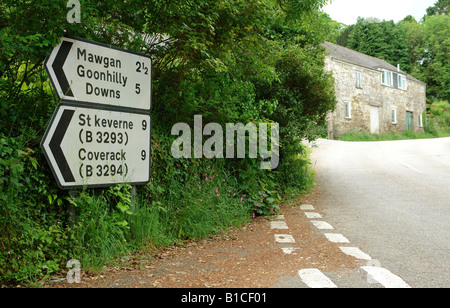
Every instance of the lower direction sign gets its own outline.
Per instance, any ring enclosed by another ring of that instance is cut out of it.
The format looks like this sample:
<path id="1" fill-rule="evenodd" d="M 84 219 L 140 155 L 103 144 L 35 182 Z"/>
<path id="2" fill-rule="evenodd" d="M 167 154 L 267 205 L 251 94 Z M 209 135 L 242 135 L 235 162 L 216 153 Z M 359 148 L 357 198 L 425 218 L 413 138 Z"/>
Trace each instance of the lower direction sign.
<path id="1" fill-rule="evenodd" d="M 151 119 L 149 114 L 130 113 L 62 105 L 55 112 L 51 122 L 42 141 L 41 146 L 56 178 L 61 188 L 69 189 L 83 187 L 96 187 L 127 183 L 134 185 L 147 184 L 150 179 L 150 160 L 151 154 L 150 141 Z"/>

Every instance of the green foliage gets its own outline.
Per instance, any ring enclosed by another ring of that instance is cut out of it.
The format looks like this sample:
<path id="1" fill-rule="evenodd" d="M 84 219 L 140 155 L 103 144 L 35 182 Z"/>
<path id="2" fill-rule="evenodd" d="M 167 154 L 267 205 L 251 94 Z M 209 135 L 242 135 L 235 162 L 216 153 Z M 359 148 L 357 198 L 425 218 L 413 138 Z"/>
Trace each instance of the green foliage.
<path id="1" fill-rule="evenodd" d="M 305 190 L 311 181 L 307 160 L 298 144 L 303 137 L 313 138 L 321 133 L 316 129 L 324 123 L 326 113 L 334 108 L 335 100 L 332 76 L 324 72 L 323 50 L 320 43 L 335 36 L 341 27 L 317 10 L 328 1 L 322 0 L 245 0 L 193 0 L 167 1 L 159 0 L 103 1 L 81 0 L 81 24 L 70 24 L 66 22 L 67 0 L 16 1 L 5 0 L 0 3 L 0 224 L 0 281 L 5 282 L 38 282 L 65 268 L 65 262 L 78 257 L 84 270 L 97 270 L 110 261 L 134 249 L 157 247 L 188 239 L 198 239 L 248 221 L 254 215 L 268 215 L 279 211 L 278 205 L 284 193 Z M 39 144 L 55 108 L 58 104 L 43 65 L 45 59 L 63 36 L 80 37 L 151 55 L 154 60 L 153 76 L 152 145 L 152 178 L 149 184 L 138 188 L 133 214 L 130 186 L 124 185 L 104 190 L 83 190 L 74 197 L 57 187 Z M 196 114 L 202 115 L 205 123 L 280 122 L 281 163 L 277 170 L 260 170 L 260 160 L 174 159 L 170 152 L 174 137 L 170 135 L 171 127 L 178 122 L 192 123 Z M 72 221 L 68 213 L 71 207 L 75 207 L 76 221 Z"/>
<path id="2" fill-rule="evenodd" d="M 127 243 L 127 238 L 129 229 L 128 220 L 131 213 L 131 187 L 121 185 L 105 191 L 96 192 L 82 191 L 71 203 L 76 206 L 77 213 L 76 220 L 72 229 L 73 237 L 73 241 L 70 245 L 71 251 L 71 258 L 80 260 L 82 268 L 93 271 L 101 270 L 104 265 L 114 258 L 124 254 L 129 251 L 129 247 Z"/>
<path id="3" fill-rule="evenodd" d="M 429 103 L 435 100 L 450 100 L 450 66 L 448 58 L 450 47 L 450 40 L 448 34 L 450 30 L 450 19 L 448 11 L 448 0 L 440 0 L 427 10 L 427 14 L 421 21 L 416 21 L 413 16 L 408 16 L 398 23 L 391 21 L 382 21 L 371 18 L 359 18 L 355 25 L 351 25 L 341 31 L 340 35 L 336 40 L 339 44 L 357 51 L 382 59 L 395 66 L 400 63 L 401 69 L 427 84 L 427 96 Z"/>
<path id="4" fill-rule="evenodd" d="M 447 101 L 435 101 L 430 107 L 430 112 L 427 116 L 426 131 L 436 136 L 446 135 L 450 134 L 450 103 Z"/>
<path id="5" fill-rule="evenodd" d="M 429 100 L 439 99 L 450 100 L 450 64 L 449 60 L 450 48 L 450 39 L 448 34 L 450 31 L 450 17 L 447 15 L 439 15 L 435 16 L 431 16 L 426 18 L 423 24 L 423 44 L 420 49 L 422 57 L 421 64 L 417 69 L 417 77 L 427 83 L 427 92 Z"/>
<path id="6" fill-rule="evenodd" d="M 16 138 L 6 137 L 0 134 L 0 182 L 1 186 L 0 195 L 0 276 L 17 281 L 37 282 L 58 270 L 60 262 L 65 260 L 68 252 L 64 245 L 68 235 L 62 224 L 64 217 L 60 214 L 63 210 L 63 200 L 58 196 L 58 192 L 48 184 L 48 176 L 43 173 L 40 165 L 36 159 L 34 151 L 29 148 L 23 148 L 28 136 L 24 134 Z"/>
<path id="7" fill-rule="evenodd" d="M 447 16 L 449 13 L 450 0 L 437 0 L 435 4 L 427 9 L 427 16 L 444 15 L 446 14 Z"/>
<path id="8" fill-rule="evenodd" d="M 410 57 L 406 33 L 403 28 L 399 26 L 392 21 L 387 21 L 371 20 L 362 18 L 358 18 L 357 22 L 352 28 L 346 47 L 374 57 L 382 59 L 395 66 L 400 63 L 402 70 L 409 72 L 411 71 L 410 62 Z"/>

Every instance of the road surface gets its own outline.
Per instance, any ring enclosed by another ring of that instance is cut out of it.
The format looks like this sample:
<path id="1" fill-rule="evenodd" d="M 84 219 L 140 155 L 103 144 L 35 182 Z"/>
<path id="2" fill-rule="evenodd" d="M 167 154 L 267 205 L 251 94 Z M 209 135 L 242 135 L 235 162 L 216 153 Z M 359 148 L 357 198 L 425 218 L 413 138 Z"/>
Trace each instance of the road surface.
<path id="1" fill-rule="evenodd" d="M 320 193 L 320 203 L 327 222 L 346 237 L 353 244 L 359 247 L 381 266 L 398 275 L 412 288 L 435 287 L 450 287 L 450 138 L 377 142 L 346 142 L 326 140 L 318 140 L 313 148 L 312 159 L 317 175 L 317 183 Z"/>

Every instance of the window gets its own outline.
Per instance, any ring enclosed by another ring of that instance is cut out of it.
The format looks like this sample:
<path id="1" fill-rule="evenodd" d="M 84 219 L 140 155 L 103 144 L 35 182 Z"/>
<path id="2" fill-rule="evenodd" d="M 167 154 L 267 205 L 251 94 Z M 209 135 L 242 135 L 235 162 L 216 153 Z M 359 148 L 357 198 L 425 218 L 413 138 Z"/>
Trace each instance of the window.
<path id="1" fill-rule="evenodd" d="M 398 88 L 403 90 L 407 90 L 406 79 L 406 77 L 402 75 L 398 75 Z"/>
<path id="2" fill-rule="evenodd" d="M 355 79 L 356 87 L 358 88 L 362 88 L 361 83 L 361 72 L 356 71 L 355 74 Z"/>
<path id="3" fill-rule="evenodd" d="M 382 84 L 388 86 L 393 86 L 393 83 L 392 72 L 386 71 L 387 70 L 382 70 Z"/>
<path id="4" fill-rule="evenodd" d="M 351 103 L 349 102 L 345 102 L 345 118 L 346 118 L 350 119 L 351 117 Z"/>
<path id="5" fill-rule="evenodd" d="M 392 124 L 397 124 L 397 111 L 396 109 L 392 109 Z"/>

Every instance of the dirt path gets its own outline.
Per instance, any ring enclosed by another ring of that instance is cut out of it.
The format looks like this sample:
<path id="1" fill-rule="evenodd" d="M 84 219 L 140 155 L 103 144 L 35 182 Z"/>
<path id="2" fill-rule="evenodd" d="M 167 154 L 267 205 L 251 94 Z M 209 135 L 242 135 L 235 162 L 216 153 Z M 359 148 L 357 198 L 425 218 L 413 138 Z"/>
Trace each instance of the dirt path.
<path id="1" fill-rule="evenodd" d="M 120 267 L 110 267 L 105 269 L 104 273 L 94 276 L 89 276 L 82 272 L 82 280 L 80 284 L 69 284 L 65 281 L 58 283 L 49 283 L 48 287 L 59 288 L 269 288 L 277 285 L 281 277 L 297 277 L 299 269 L 308 268 L 316 268 L 328 272 L 356 268 L 358 265 L 355 259 L 344 254 L 339 250 L 337 245 L 330 242 L 318 230 L 314 228 L 299 207 L 302 203 L 313 204 L 320 213 L 320 206 L 317 202 L 317 190 L 309 195 L 291 203 L 281 205 L 281 213 L 290 230 L 271 230 L 270 223 L 275 217 L 266 217 L 253 220 L 247 226 L 207 240 L 189 243 L 185 247 L 179 246 L 171 247 L 147 254 L 133 255 Z M 275 241 L 274 234 L 289 233 L 295 238 L 296 242 L 293 246 L 297 249 L 294 254 L 287 255 L 280 249 L 286 244 L 280 244 Z"/>

